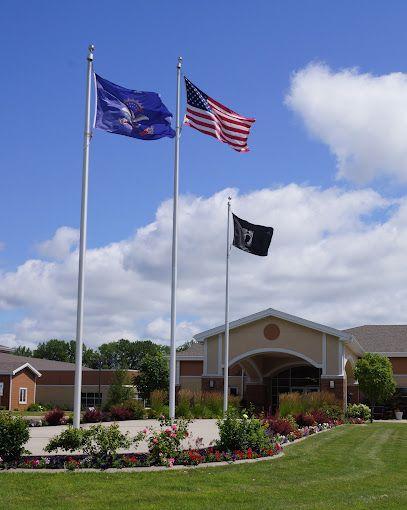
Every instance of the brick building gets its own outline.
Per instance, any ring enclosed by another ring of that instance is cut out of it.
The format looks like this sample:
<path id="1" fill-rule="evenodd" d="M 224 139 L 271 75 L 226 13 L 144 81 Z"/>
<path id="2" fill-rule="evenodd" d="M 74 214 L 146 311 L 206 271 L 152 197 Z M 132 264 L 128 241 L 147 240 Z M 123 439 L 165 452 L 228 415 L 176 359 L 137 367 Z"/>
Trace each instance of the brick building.
<path id="1" fill-rule="evenodd" d="M 407 397 L 407 325 L 373 325 L 340 330 L 272 309 L 268 309 L 230 323 L 229 391 L 233 394 L 239 395 L 245 400 L 273 410 L 278 406 L 278 394 L 289 392 L 308 392 L 326 390 L 334 393 L 345 405 L 349 401 L 358 401 L 360 396 L 357 382 L 354 378 L 353 371 L 357 359 L 366 352 L 377 352 L 388 356 L 393 366 L 394 378 L 398 387 L 398 393 Z M 195 336 L 196 343 L 187 350 L 177 354 L 177 388 L 187 388 L 192 390 L 223 391 L 224 325 L 200 333 Z"/>
<path id="2" fill-rule="evenodd" d="M 56 405 L 69 409 L 73 409 L 75 364 L 14 355 L 10 349 L 0 346 L 0 409 L 15 410 L 26 410 L 31 403 L 39 403 Z M 107 400 L 108 392 L 114 376 L 114 370 L 96 370 L 84 367 L 82 374 L 82 403 L 83 407 L 99 406 Z M 135 370 L 127 370 L 131 382 L 139 372 Z"/>

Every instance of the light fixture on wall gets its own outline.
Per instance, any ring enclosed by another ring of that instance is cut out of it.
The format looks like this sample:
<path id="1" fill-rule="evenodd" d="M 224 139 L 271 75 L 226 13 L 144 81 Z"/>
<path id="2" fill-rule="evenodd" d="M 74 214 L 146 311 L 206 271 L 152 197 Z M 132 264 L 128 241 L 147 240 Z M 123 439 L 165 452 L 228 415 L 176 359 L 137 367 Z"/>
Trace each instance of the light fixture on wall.
<path id="1" fill-rule="evenodd" d="M 329 385 L 329 386 L 332 390 L 335 386 L 335 382 L 334 380 L 330 380 Z"/>
<path id="2" fill-rule="evenodd" d="M 209 382 L 209 386 L 210 388 L 214 388 L 214 380 L 210 380 Z"/>

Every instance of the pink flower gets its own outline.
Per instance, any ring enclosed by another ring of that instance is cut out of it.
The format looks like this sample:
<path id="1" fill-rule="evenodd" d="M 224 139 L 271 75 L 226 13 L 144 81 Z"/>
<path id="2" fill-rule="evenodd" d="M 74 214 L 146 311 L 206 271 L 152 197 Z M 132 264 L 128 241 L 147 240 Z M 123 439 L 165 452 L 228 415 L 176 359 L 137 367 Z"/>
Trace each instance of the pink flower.
<path id="1" fill-rule="evenodd" d="M 177 430 L 177 426 L 178 425 L 174 424 L 173 423 L 172 428 L 175 432 Z"/>
<path id="2" fill-rule="evenodd" d="M 172 438 L 176 438 L 177 437 L 175 433 L 171 433 L 170 437 Z"/>
<path id="3" fill-rule="evenodd" d="M 156 438 L 154 438 L 153 441 L 154 444 L 157 444 L 158 443 L 158 439 Z"/>
<path id="4" fill-rule="evenodd" d="M 148 429 L 146 428 L 144 428 L 143 431 L 144 434 L 147 434 L 148 433 Z"/>
<path id="5" fill-rule="evenodd" d="M 170 458 L 169 461 L 169 466 L 170 468 L 173 467 L 175 460 L 174 458 Z"/>

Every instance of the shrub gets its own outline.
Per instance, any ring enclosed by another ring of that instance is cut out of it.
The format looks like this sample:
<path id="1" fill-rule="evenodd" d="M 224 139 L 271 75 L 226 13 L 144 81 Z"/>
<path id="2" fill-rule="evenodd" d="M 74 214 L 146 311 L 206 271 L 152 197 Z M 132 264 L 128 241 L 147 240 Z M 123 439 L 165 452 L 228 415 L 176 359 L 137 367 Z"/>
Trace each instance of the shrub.
<path id="1" fill-rule="evenodd" d="M 166 390 L 153 390 L 150 395 L 150 399 L 151 417 L 155 417 L 157 418 L 162 415 L 166 414 L 165 411 L 166 411 L 165 407 L 167 403 L 168 399 L 168 395 Z"/>
<path id="2" fill-rule="evenodd" d="M 172 421 L 163 416 L 159 417 L 160 426 L 160 430 L 154 430 L 144 431 L 147 436 L 149 452 L 154 463 L 161 465 L 166 465 L 173 464 L 175 458 L 179 457 L 182 452 L 181 444 L 183 439 L 188 438 L 188 421 L 181 419 Z M 139 441 L 142 437 L 142 433 L 136 436 L 135 441 Z"/>
<path id="3" fill-rule="evenodd" d="M 132 400 L 128 400 L 123 403 L 123 407 L 124 407 L 131 411 L 132 415 L 132 419 L 143 419 L 146 413 L 146 412 L 143 401 L 142 400 L 130 399 Z"/>
<path id="4" fill-rule="evenodd" d="M 111 466 L 117 455 L 117 450 L 121 448 L 128 449 L 132 442 L 127 433 L 123 434 L 116 423 L 107 427 L 99 424 L 91 426 L 89 429 L 77 429 L 69 427 L 60 434 L 51 439 L 45 449 L 48 453 L 60 450 L 66 451 L 71 453 L 77 450 L 82 450 L 84 454 L 88 457 L 92 466 L 97 466 L 103 468 Z"/>
<path id="5" fill-rule="evenodd" d="M 102 421 L 102 414 L 100 410 L 96 409 L 89 409 L 83 414 L 82 421 L 85 423 L 96 423 Z"/>
<path id="6" fill-rule="evenodd" d="M 327 405 L 322 407 L 321 410 L 322 411 L 330 418 L 330 421 L 337 420 L 341 420 L 343 417 L 343 411 L 341 406 L 339 405 L 334 404 L 334 405 L 327 406 Z"/>
<path id="7" fill-rule="evenodd" d="M 41 412 L 45 411 L 45 407 L 38 403 L 32 403 L 27 407 L 27 411 L 37 412 Z"/>
<path id="8" fill-rule="evenodd" d="M 310 413 L 314 419 L 317 424 L 330 423 L 332 420 L 324 411 L 320 410 L 315 410 Z"/>
<path id="9" fill-rule="evenodd" d="M 371 416 L 371 411 L 369 407 L 367 405 L 363 404 L 350 404 L 347 408 L 346 416 L 349 418 L 359 418 L 365 421 L 369 420 Z"/>
<path id="10" fill-rule="evenodd" d="M 62 431 L 59 435 L 52 437 L 44 449 L 47 452 L 55 452 L 60 450 L 72 453 L 83 448 L 83 442 L 84 428 L 77 429 L 69 426 L 66 430 Z"/>
<path id="11" fill-rule="evenodd" d="M 15 416 L 8 412 L 0 414 L 0 456 L 5 463 L 10 463 L 17 462 L 20 458 L 22 454 L 26 452 L 24 446 L 29 438 L 29 423 L 21 417 Z"/>
<path id="12" fill-rule="evenodd" d="M 110 415 L 112 420 L 116 421 L 120 421 L 129 420 L 133 418 L 133 414 L 132 410 L 126 407 L 122 406 L 115 406 L 110 408 Z"/>
<path id="13" fill-rule="evenodd" d="M 64 411 L 57 407 L 55 407 L 55 408 L 49 411 L 45 414 L 44 419 L 48 425 L 59 425 L 62 423 L 65 414 Z"/>
<path id="14" fill-rule="evenodd" d="M 246 450 L 250 448 L 258 451 L 270 448 L 271 443 L 270 438 L 266 433 L 266 427 L 259 419 L 249 418 L 247 414 L 243 414 L 243 418 L 240 418 L 238 412 L 232 408 L 227 413 L 225 418 L 217 422 L 219 429 L 219 439 L 216 443 L 216 448 L 225 451 Z"/>
<path id="15" fill-rule="evenodd" d="M 292 417 L 280 418 L 271 416 L 265 420 L 266 427 L 271 435 L 277 435 L 275 434 L 283 435 L 287 435 L 294 432 L 297 428 L 295 421 Z"/>
<path id="16" fill-rule="evenodd" d="M 307 427 L 315 425 L 315 420 L 311 414 L 301 413 L 295 416 L 295 420 L 298 426 L 301 427 Z"/>

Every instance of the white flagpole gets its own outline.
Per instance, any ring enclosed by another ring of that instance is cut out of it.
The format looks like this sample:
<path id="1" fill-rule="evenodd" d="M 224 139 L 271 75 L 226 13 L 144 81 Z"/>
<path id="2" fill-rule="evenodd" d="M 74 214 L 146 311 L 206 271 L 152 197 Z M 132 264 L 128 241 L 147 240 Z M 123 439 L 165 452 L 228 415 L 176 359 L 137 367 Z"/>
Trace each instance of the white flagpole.
<path id="1" fill-rule="evenodd" d="M 88 185 L 89 161 L 89 147 L 92 135 L 90 127 L 90 108 L 91 86 L 93 67 L 93 58 L 94 46 L 90 45 L 88 49 L 87 64 L 86 98 L 85 109 L 85 123 L 83 157 L 82 190 L 79 254 L 78 288 L 77 305 L 76 347 L 75 362 L 74 410 L 73 424 L 75 428 L 80 428 L 81 402 L 82 370 L 83 332 L 83 313 L 84 291 L 84 267 L 86 247 L 87 219 Z"/>
<path id="2" fill-rule="evenodd" d="M 228 197 L 227 212 L 227 221 L 226 264 L 226 277 L 225 300 L 225 329 L 224 362 L 224 388 L 223 409 L 225 415 L 228 408 L 229 379 L 229 270 L 230 248 L 230 219 L 231 201 L 231 197 Z"/>
<path id="3" fill-rule="evenodd" d="M 173 208 L 173 224 L 172 247 L 172 272 L 171 295 L 171 321 L 170 344 L 170 364 L 169 387 L 169 415 L 170 419 L 175 419 L 175 397 L 176 375 L 176 302 L 177 278 L 177 260 L 178 230 L 177 218 L 178 208 L 179 174 L 179 145 L 181 125 L 180 124 L 180 97 L 182 57 L 179 56 L 177 66 L 177 81 L 176 104 L 176 123 L 174 173 Z"/>

